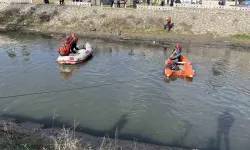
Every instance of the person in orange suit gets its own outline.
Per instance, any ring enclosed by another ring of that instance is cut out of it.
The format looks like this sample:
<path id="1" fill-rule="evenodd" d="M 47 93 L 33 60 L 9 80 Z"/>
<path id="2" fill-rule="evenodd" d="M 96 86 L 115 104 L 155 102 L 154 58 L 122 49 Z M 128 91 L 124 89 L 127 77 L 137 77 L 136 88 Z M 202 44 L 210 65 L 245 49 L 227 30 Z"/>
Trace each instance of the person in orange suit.
<path id="1" fill-rule="evenodd" d="M 68 56 L 70 53 L 69 46 L 63 42 L 61 43 L 61 47 L 58 48 L 58 52 L 60 55 L 61 56 Z"/>

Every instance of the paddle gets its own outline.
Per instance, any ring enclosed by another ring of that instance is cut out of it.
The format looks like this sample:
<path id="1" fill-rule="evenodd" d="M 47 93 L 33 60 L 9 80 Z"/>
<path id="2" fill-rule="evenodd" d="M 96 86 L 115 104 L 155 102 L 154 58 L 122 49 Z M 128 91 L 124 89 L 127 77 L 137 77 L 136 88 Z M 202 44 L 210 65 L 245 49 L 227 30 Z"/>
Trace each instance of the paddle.
<path id="1" fill-rule="evenodd" d="M 187 62 L 177 62 L 178 65 L 182 65 L 186 63 Z"/>
<path id="2" fill-rule="evenodd" d="M 177 65 L 182 65 L 186 63 L 187 62 L 176 62 Z M 171 56 L 172 58 L 175 51 L 174 49 L 171 55 L 170 55 L 169 59 L 173 60 L 174 59 L 170 58 Z M 179 55 L 174 57 L 175 60 L 176 58 L 177 57 L 178 57 L 182 54 L 179 54 Z"/>

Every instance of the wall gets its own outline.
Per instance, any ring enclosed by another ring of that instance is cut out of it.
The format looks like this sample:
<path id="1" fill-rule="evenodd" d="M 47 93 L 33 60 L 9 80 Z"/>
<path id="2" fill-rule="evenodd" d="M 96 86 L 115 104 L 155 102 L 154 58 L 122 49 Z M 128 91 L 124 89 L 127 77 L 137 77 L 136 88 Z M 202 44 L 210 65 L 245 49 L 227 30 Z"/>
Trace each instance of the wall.
<path id="1" fill-rule="evenodd" d="M 236 10 L 203 9 L 191 8 L 180 8 L 176 7 L 172 10 L 159 10 L 137 9 L 110 8 L 98 7 L 70 6 L 42 5 L 28 4 L 0 4 L 0 27 L 7 29 L 17 28 L 18 29 L 29 29 L 41 31 L 57 31 L 66 30 L 70 31 L 74 30 L 80 32 L 92 31 L 98 33 L 103 32 L 108 33 L 121 31 L 123 33 L 127 32 L 148 33 L 162 33 L 163 26 L 168 16 L 171 16 L 175 25 L 172 32 L 190 35 L 204 35 L 225 36 L 229 36 L 235 34 L 242 34 L 250 32 L 250 23 L 249 12 Z"/>

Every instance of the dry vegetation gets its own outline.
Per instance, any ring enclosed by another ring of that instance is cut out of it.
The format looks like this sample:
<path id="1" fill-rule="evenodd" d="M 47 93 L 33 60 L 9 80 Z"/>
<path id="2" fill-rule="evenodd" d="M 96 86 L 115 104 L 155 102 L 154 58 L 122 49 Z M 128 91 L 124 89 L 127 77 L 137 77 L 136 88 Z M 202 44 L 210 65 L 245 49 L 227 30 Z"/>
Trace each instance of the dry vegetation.
<path id="1" fill-rule="evenodd" d="M 53 129 L 54 122 L 57 116 L 56 109 L 53 112 L 52 128 L 47 133 L 47 130 L 41 131 L 43 133 L 47 136 L 42 136 L 31 131 L 24 130 L 13 120 L 5 120 L 1 117 L 0 124 L 0 149 L 7 150 L 20 150 L 18 149 L 25 150 L 93 150 L 90 143 L 85 144 L 81 141 L 85 140 L 76 137 L 76 128 L 78 124 L 74 118 L 74 124 L 72 128 L 67 128 L 63 127 L 60 131 Z M 101 144 L 96 150 L 116 150 L 118 147 L 117 143 L 118 139 L 118 128 L 116 128 L 115 134 L 115 138 L 113 144 L 112 142 L 107 134 L 103 137 L 103 140 Z M 7 108 L 0 112 L 0 116 L 6 112 Z M 136 144 L 135 147 L 136 149 Z"/>
<path id="2" fill-rule="evenodd" d="M 10 124 L 6 123 L 5 123 L 3 127 L 1 127 L 0 132 L 0 149 L 17 150 L 17 149 L 30 150 L 92 150 L 91 144 L 84 144 L 84 145 L 81 143 L 82 139 L 76 138 L 74 128 L 65 128 L 61 129 L 61 132 L 54 132 L 53 135 L 46 139 L 33 135 L 24 133 L 16 132 L 14 128 L 12 128 Z M 104 135 L 102 143 L 99 147 L 94 149 L 105 150 L 114 150 L 118 148 L 117 142 L 116 138 L 114 143 L 112 143 L 108 135 Z"/>

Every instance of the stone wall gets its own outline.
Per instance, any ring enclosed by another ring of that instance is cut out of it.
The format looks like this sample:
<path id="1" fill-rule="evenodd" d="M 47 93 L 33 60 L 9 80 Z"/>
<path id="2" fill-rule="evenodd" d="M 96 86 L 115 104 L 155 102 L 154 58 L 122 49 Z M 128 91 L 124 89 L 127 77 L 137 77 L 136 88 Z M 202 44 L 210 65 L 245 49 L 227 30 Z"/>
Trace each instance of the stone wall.
<path id="1" fill-rule="evenodd" d="M 18 30 L 24 29 L 37 30 L 42 32 L 45 31 L 58 31 L 65 30 L 83 32 L 83 33 L 87 31 L 102 33 L 120 32 L 121 34 L 127 32 L 134 32 L 142 34 L 147 33 L 152 34 L 150 33 L 169 34 L 166 32 L 162 32 L 164 23 L 165 23 L 168 16 L 171 16 L 175 26 L 171 32 L 190 35 L 204 35 L 225 36 L 229 36 L 235 34 L 248 34 L 250 31 L 250 23 L 249 12 L 245 11 L 231 10 L 205 9 L 187 8 L 180 8 L 176 7 L 172 10 L 159 10 L 112 8 L 98 7 L 70 6 L 42 5 L 28 4 L 0 4 L 0 28 L 10 29 L 15 28 Z"/>

